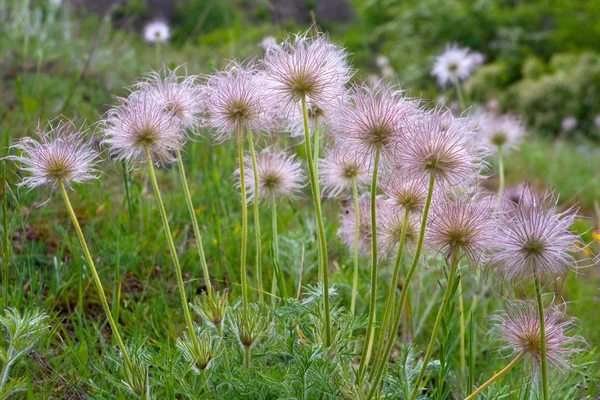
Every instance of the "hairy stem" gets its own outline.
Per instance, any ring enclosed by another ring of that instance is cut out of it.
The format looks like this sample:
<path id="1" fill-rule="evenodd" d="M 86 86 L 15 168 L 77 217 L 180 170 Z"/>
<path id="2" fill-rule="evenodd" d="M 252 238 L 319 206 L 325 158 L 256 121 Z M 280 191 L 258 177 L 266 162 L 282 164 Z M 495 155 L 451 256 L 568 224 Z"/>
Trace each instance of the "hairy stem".
<path id="1" fill-rule="evenodd" d="M 437 333 L 447 305 L 449 303 L 457 273 L 457 269 L 459 258 L 459 252 L 456 248 L 453 252 L 446 290 L 444 297 L 436 318 L 427 350 L 425 354 L 420 372 L 417 378 L 411 395 L 410 400 L 414 400 L 419 392 L 429 361 L 436 343 Z"/>
<path id="2" fill-rule="evenodd" d="M 467 106 L 462 88 L 462 86 L 458 78 L 455 76 L 453 80 L 454 81 L 454 85 L 456 89 L 457 95 L 461 109 L 461 112 L 466 110 Z"/>
<path id="3" fill-rule="evenodd" d="M 388 331 L 389 320 L 392 314 L 392 309 L 394 308 L 395 300 L 395 295 L 401 263 L 409 219 L 409 212 L 407 208 L 404 213 L 402 230 L 392 276 L 392 280 L 390 283 L 386 307 L 380 330 L 380 334 L 376 348 L 376 353 L 373 364 L 377 366 L 384 349 L 385 338 L 394 334 L 394 331 Z M 372 368 L 370 377 L 372 378 L 374 371 Z"/>
<path id="4" fill-rule="evenodd" d="M 132 221 L 134 212 L 133 211 L 133 205 L 131 197 L 129 181 L 129 173 L 125 161 L 122 161 L 123 175 L 125 190 L 126 195 L 126 199 L 129 215 L 130 221 L 131 219 Z"/>
<path id="5" fill-rule="evenodd" d="M 465 331 L 465 322 L 464 311 L 463 296 L 462 283 L 462 279 L 459 275 L 458 280 L 458 292 L 459 314 L 459 322 L 460 350 L 460 358 L 461 372 L 464 378 L 466 374 L 466 362 Z"/>
<path id="6" fill-rule="evenodd" d="M 313 193 L 313 199 L 315 210 L 317 217 L 320 260 L 323 273 L 323 289 L 325 338 L 324 343 L 325 347 L 329 347 L 331 340 L 331 321 L 329 304 L 328 265 L 327 245 L 318 189 L 318 185 L 316 179 L 315 166 L 312 155 L 310 137 L 306 99 L 304 95 L 302 98 L 302 105 L 304 125 L 305 147 L 311 185 Z"/>
<path id="7" fill-rule="evenodd" d="M 399 303 L 390 330 L 392 332 L 398 331 L 407 297 L 408 289 L 410 283 L 418 265 L 422 249 L 433 193 L 435 182 L 434 176 L 431 174 L 430 178 L 427 197 L 421 221 L 421 226 L 415 254 L 410 268 L 406 276 Z M 371 390 L 367 399 L 369 399 L 373 397 L 381 379 L 387 363 L 387 358 L 391 351 L 394 341 L 394 335 L 387 338 L 386 345 L 378 366 L 373 367 L 377 369 L 371 382 Z"/>
<path id="8" fill-rule="evenodd" d="M 492 377 L 467 397 L 466 396 L 465 400 L 472 400 L 484 390 L 503 376 L 508 372 L 515 366 L 517 365 L 520 360 L 524 357 L 525 353 L 520 353 L 515 359 L 504 368 Z"/>
<path id="9" fill-rule="evenodd" d="M 252 132 L 248 131 L 247 133 L 251 155 L 253 169 L 254 185 L 254 200 L 253 204 L 255 231 L 256 270 L 259 302 L 262 306 L 264 302 L 264 296 L 262 264 L 262 246 L 259 209 L 259 181 L 258 170 L 255 151 Z"/>
<path id="10" fill-rule="evenodd" d="M 378 263 L 377 244 L 377 230 L 376 205 L 377 183 L 377 177 L 381 150 L 378 148 L 375 152 L 373 174 L 371 188 L 371 246 L 371 253 L 372 257 L 371 266 L 371 282 L 369 316 L 365 340 L 363 346 L 361 361 L 359 368 L 359 377 L 363 377 L 369 362 L 369 357 L 367 357 L 367 348 L 371 340 L 371 336 L 374 332 L 373 328 L 376 318 L 377 280 L 377 267 Z"/>
<path id="11" fill-rule="evenodd" d="M 185 292 L 185 288 L 182 275 L 182 272 L 169 224 L 167 215 L 159 188 L 155 173 L 152 155 L 149 148 L 146 148 L 146 153 L 149 173 L 163 225 L 165 236 L 171 255 L 174 264 L 179 292 L 188 330 L 195 349 L 195 350 L 199 350 L 199 345 L 188 304 Z"/>
<path id="12" fill-rule="evenodd" d="M 247 224 L 247 202 L 245 176 L 245 168 L 243 156 L 243 127 L 240 126 L 238 130 L 238 158 L 240 174 L 241 205 L 242 209 L 242 229 L 240 267 L 242 294 L 243 316 L 245 320 L 248 313 L 248 288 L 246 262 L 247 242 L 247 233 L 248 229 Z"/>
<path id="13" fill-rule="evenodd" d="M 498 168 L 499 184 L 497 196 L 497 208 L 499 208 L 502 198 L 504 192 L 505 184 L 504 168 L 503 153 L 502 147 L 499 147 L 497 155 L 498 159 Z"/>
<path id="14" fill-rule="evenodd" d="M 113 317 L 100 279 L 82 231 L 75 213 L 72 207 L 69 197 L 63 182 L 59 180 L 59 187 L 70 217 L 75 228 L 87 262 L 91 270 L 93 279 L 99 294 L 101 302 L 114 336 L 123 355 L 127 368 L 131 371 L 133 371 L 133 364 L 119 332 L 117 324 Z"/>
<path id="15" fill-rule="evenodd" d="M 357 294 L 358 280 L 358 270 L 359 266 L 358 259 L 358 249 L 360 217 L 359 204 L 359 199 L 357 185 L 355 176 L 352 176 L 351 180 L 352 182 L 352 189 L 355 212 L 355 231 L 353 249 L 353 279 L 352 283 L 351 304 L 351 314 L 354 315 L 355 311 Z"/>
<path id="16" fill-rule="evenodd" d="M 201 234 L 191 195 L 187 181 L 183 162 L 180 150 L 176 150 L 176 154 L 178 167 L 187 205 L 190 215 L 193 227 L 197 247 L 203 272 L 207 293 L 209 297 L 212 297 L 213 293 L 211 282 L 202 241 Z"/>
<path id="17" fill-rule="evenodd" d="M 273 275 L 273 279 L 276 279 L 279 289 L 281 298 L 285 299 L 288 297 L 285 283 L 279 260 L 279 254 L 277 218 L 277 210 L 276 201 L 274 197 L 271 204 L 272 214 L 272 219 L 273 253 L 273 262 L 274 268 Z"/>
<path id="18" fill-rule="evenodd" d="M 545 322 L 545 315 L 540 281 L 535 266 L 534 268 L 534 276 L 535 288 L 538 306 L 540 329 L 541 358 L 542 391 L 544 400 L 548 400 L 549 398 L 547 364 L 546 345 Z"/>

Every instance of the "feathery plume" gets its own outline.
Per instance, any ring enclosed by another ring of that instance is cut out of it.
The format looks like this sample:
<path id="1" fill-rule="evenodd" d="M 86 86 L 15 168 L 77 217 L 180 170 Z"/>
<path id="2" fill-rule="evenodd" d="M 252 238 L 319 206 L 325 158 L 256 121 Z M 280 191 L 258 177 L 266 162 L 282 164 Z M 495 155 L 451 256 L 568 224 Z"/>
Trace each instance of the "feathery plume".
<path id="1" fill-rule="evenodd" d="M 6 157 L 20 163 L 20 169 L 31 175 L 24 178 L 19 185 L 31 188 L 47 184 L 51 189 L 56 189 L 60 182 L 69 187 L 72 182 L 80 183 L 97 178 L 99 173 L 96 168 L 99 154 L 91 147 L 85 131 L 75 125 L 72 121 L 61 119 L 48 122 L 48 130 L 46 131 L 39 126 L 36 128 L 37 140 L 30 137 L 23 138 L 11 147 L 21 151 L 20 155 Z"/>
<path id="2" fill-rule="evenodd" d="M 146 150 L 150 151 L 153 159 L 157 162 L 167 163 L 174 161 L 173 151 L 181 148 L 185 141 L 185 136 L 181 121 L 170 112 L 152 96 L 144 92 L 134 92 L 127 98 L 119 98 L 119 104 L 108 111 L 105 117 L 100 124 L 101 130 L 104 136 L 103 144 L 109 146 L 112 156 L 129 163 L 146 161 Z"/>
<path id="3" fill-rule="evenodd" d="M 455 44 L 447 45 L 443 53 L 436 57 L 432 71 L 432 75 L 437 78 L 439 85 L 443 87 L 452 84 L 465 80 L 470 77 L 473 72 L 483 63 L 483 56 L 479 53 L 471 52 L 470 48 L 462 48 Z"/>
<path id="4" fill-rule="evenodd" d="M 304 186 L 305 177 L 302 171 L 301 163 L 292 156 L 282 151 L 275 151 L 271 149 L 264 149 L 256 157 L 259 185 L 258 199 L 269 201 L 280 198 L 294 199 L 296 195 Z M 254 172 L 252 166 L 252 161 L 250 157 L 245 157 L 245 162 L 246 166 L 245 170 L 246 182 L 254 182 Z M 256 199 L 255 189 L 254 185 L 246 185 L 248 203 Z M 240 172 L 238 168 L 234 174 L 239 179 Z"/>
<path id="5" fill-rule="evenodd" d="M 416 180 L 406 176 L 402 171 L 396 170 L 386 171 L 382 176 L 379 185 L 382 191 L 389 197 L 385 202 L 395 207 L 397 211 L 406 210 L 414 214 L 421 214 L 426 203 L 428 188 L 427 182 L 423 180 Z"/>
<path id="6" fill-rule="evenodd" d="M 200 124 L 201 101 L 200 100 L 202 93 L 201 87 L 197 84 L 198 77 L 189 75 L 179 76 L 178 71 L 181 66 L 171 70 L 165 66 L 161 72 L 153 71 L 146 75 L 144 79 L 133 86 L 133 90 L 138 90 L 145 93 L 179 118 L 182 124 L 185 129 L 192 129 L 196 127 Z"/>
<path id="7" fill-rule="evenodd" d="M 508 205 L 497 222 L 497 227 L 495 235 L 495 245 L 498 249 L 490 260 L 490 265 L 497 268 L 508 280 L 522 278 L 535 275 L 541 276 L 545 275 L 558 276 L 577 266 L 576 261 L 572 253 L 582 242 L 580 238 L 569 230 L 577 215 L 577 209 L 572 207 L 563 212 L 559 212 L 557 208 L 557 199 L 552 192 L 547 191 L 540 197 L 536 196 L 527 185 L 523 190 L 521 198 L 528 199 L 517 204 Z"/>
<path id="8" fill-rule="evenodd" d="M 319 161 L 320 169 L 319 177 L 322 187 L 322 192 L 325 197 L 334 198 L 352 193 L 352 184 L 353 178 L 356 182 L 357 188 L 362 188 L 367 187 L 371 179 L 372 169 L 369 157 L 356 151 L 346 146 L 335 145 L 327 151 L 323 159 Z"/>
<path id="9" fill-rule="evenodd" d="M 161 20 L 156 20 L 148 23 L 144 28 L 144 38 L 147 42 L 152 43 L 160 43 L 168 41 L 170 37 L 170 30 L 169 26 L 165 21 Z"/>
<path id="10" fill-rule="evenodd" d="M 517 149 L 521 142 L 525 134 L 525 129 L 523 124 L 518 118 L 508 115 L 496 115 L 488 113 L 483 113 L 474 117 L 479 121 L 479 133 L 485 145 L 493 152 L 497 151 L 501 149 L 505 152 L 509 150 Z"/>
<path id="11" fill-rule="evenodd" d="M 402 209 L 388 202 L 382 202 L 378 210 L 377 230 L 378 238 L 378 252 L 382 258 L 388 258 L 396 256 L 398 246 L 401 238 L 404 220 L 404 213 Z M 418 240 L 420 227 L 420 216 L 414 214 L 409 216 L 407 228 L 405 236 L 405 244 L 406 248 L 411 248 L 415 246 Z"/>
<path id="12" fill-rule="evenodd" d="M 534 374 L 540 369 L 542 356 L 540 322 L 537 303 L 529 301 L 515 301 L 508 304 L 505 314 L 494 318 L 497 323 L 495 330 L 499 335 L 500 339 L 507 343 L 500 349 L 511 351 L 516 354 L 524 353 L 532 362 L 532 370 Z M 581 337 L 568 335 L 574 326 L 575 318 L 569 318 L 562 309 L 556 306 L 551 306 L 544 311 L 544 320 L 546 343 L 546 358 L 549 364 L 558 369 L 570 368 L 567 357 L 579 351 L 573 344 L 584 341 Z"/>

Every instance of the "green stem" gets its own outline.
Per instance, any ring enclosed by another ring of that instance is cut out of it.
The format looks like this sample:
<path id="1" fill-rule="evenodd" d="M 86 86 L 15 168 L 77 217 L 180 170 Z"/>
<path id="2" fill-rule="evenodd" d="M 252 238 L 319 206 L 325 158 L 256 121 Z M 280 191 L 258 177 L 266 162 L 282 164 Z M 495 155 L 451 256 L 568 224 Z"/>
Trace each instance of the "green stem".
<path id="1" fill-rule="evenodd" d="M 459 324 L 460 346 L 460 360 L 461 370 L 463 377 L 466 375 L 466 360 L 465 333 L 465 329 L 464 306 L 463 301 L 462 278 L 458 275 L 458 284 L 459 300 L 458 298 L 460 316 L 459 317 Z"/>
<path id="2" fill-rule="evenodd" d="M 216 326 L 217 331 L 222 343 L 223 343 L 223 347 L 222 351 L 225 367 L 225 368 L 228 372 L 230 371 L 230 367 L 226 349 L 225 346 L 225 342 L 223 332 L 223 324 L 221 323 Z"/>
<path id="3" fill-rule="evenodd" d="M 502 147 L 499 147 L 497 157 L 498 155 L 498 164 L 499 184 L 497 196 L 497 208 L 499 208 L 502 198 L 504 192 L 505 184 L 504 167 L 503 156 L 503 152 Z"/>
<path id="4" fill-rule="evenodd" d="M 359 230 L 360 222 L 359 199 L 357 185 L 355 176 L 352 176 L 351 180 L 352 182 L 352 189 L 355 212 L 355 230 L 353 250 L 353 277 L 351 299 L 351 314 L 354 315 L 355 311 L 358 286 L 358 269 L 359 265 L 358 260 L 358 245 L 360 229 Z"/>
<path id="5" fill-rule="evenodd" d="M 331 321 L 329 304 L 328 265 L 327 245 L 325 237 L 325 232 L 320 202 L 318 190 L 318 185 L 316 180 L 315 165 L 313 161 L 311 149 L 306 99 L 304 95 L 301 99 L 303 115 L 304 125 L 305 147 L 311 185 L 313 193 L 313 199 L 315 210 L 317 217 L 318 229 L 319 237 L 318 235 L 320 250 L 320 264 L 322 265 L 323 277 L 323 288 L 324 310 L 325 321 L 324 322 L 325 334 L 324 347 L 329 347 L 331 340 Z"/>
<path id="6" fill-rule="evenodd" d="M 319 159 L 320 137 L 319 126 L 318 122 L 318 118 L 315 117 L 314 120 L 315 127 L 314 138 L 314 145 L 313 158 L 315 174 L 315 181 L 316 185 L 314 191 L 317 195 L 318 200 L 320 204 L 321 198 L 320 186 L 319 177 Z M 322 264 L 319 262 L 318 269 L 318 279 L 322 281 L 323 277 Z M 321 252 L 320 245 L 321 242 L 319 237 L 320 233 L 317 230 L 317 235 L 318 251 Z"/>
<path id="7" fill-rule="evenodd" d="M 254 210 L 255 237 L 256 255 L 256 270 L 259 302 L 262 306 L 264 302 L 263 284 L 262 275 L 263 277 L 262 268 L 262 246 L 259 209 L 259 181 L 258 170 L 255 151 L 252 132 L 248 131 L 247 133 L 251 155 L 253 169 L 254 185 L 254 200 L 253 204 Z"/>
<path id="8" fill-rule="evenodd" d="M 244 346 L 244 363 L 246 370 L 248 370 L 250 366 L 250 362 L 251 356 L 250 347 L 248 346 Z"/>
<path id="9" fill-rule="evenodd" d="M 466 103 L 464 95 L 461 84 L 457 77 L 454 77 L 453 82 L 454 80 L 454 85 L 456 89 L 457 95 L 461 109 L 461 112 L 466 110 Z"/>
<path id="10" fill-rule="evenodd" d="M 195 349 L 199 350 L 199 345 L 188 304 L 185 291 L 181 268 L 169 224 L 167 215 L 159 188 L 155 173 L 151 150 L 146 146 L 146 153 L 149 173 L 163 225 L 165 235 L 175 269 L 177 282 L 180 294 L 180 297 L 189 333 Z"/>
<path id="11" fill-rule="evenodd" d="M 453 252 L 446 290 L 444 297 L 436 318 L 427 350 L 425 354 L 420 372 L 416 380 L 410 399 L 411 400 L 415 399 L 421 386 L 427 367 L 435 346 L 437 337 L 437 333 L 445 310 L 453 290 L 454 282 L 456 275 L 459 258 L 459 252 L 457 248 Z M 439 381 L 438 384 L 442 384 Z"/>
<path id="12" fill-rule="evenodd" d="M 409 219 L 409 211 L 407 208 L 404 213 L 402 230 L 392 276 L 392 280 L 389 288 L 387 302 L 383 320 L 382 321 L 380 331 L 380 335 L 377 343 L 376 352 L 373 365 L 377 365 L 383 352 L 385 339 L 388 336 L 394 335 L 392 331 L 388 331 L 389 318 L 391 317 L 395 301 L 395 295 L 401 263 Z M 370 377 L 371 379 L 374 372 L 372 368 Z"/>
<path id="13" fill-rule="evenodd" d="M 129 175 L 127 170 L 127 166 L 125 162 L 126 161 L 122 161 L 123 175 L 125 189 L 126 195 L 126 200 L 129 213 L 129 217 L 131 221 L 133 218 L 133 208 L 130 191 L 129 179 Z"/>
<path id="14" fill-rule="evenodd" d="M 3 227 L 2 260 L 2 287 L 3 309 L 5 309 L 8 305 L 8 274 L 9 268 L 10 246 L 8 216 L 8 197 L 7 193 L 8 189 L 6 160 L 2 160 L 2 206 L 3 214 L 2 223 Z"/>
<path id="15" fill-rule="evenodd" d="M 371 266 L 371 288 L 369 314 L 365 340 L 363 344 L 362 356 L 359 368 L 359 377 L 361 378 L 365 375 L 366 368 L 369 362 L 369 357 L 367 357 L 367 349 L 373 333 L 373 327 L 375 323 L 376 316 L 377 282 L 377 266 L 378 262 L 377 245 L 377 232 L 376 205 L 377 183 L 377 179 L 380 156 L 380 149 L 375 150 L 373 173 L 371 187 L 371 233 L 372 241 L 371 253 L 372 257 Z"/>
<path id="16" fill-rule="evenodd" d="M 427 197 L 421 221 L 421 226 L 415 254 L 410 268 L 406 276 L 399 303 L 390 330 L 392 333 L 398 330 L 406 301 L 409 285 L 418 265 L 422 249 L 433 194 L 435 182 L 434 176 L 431 174 L 429 183 Z M 390 353 L 394 342 L 394 336 L 388 337 L 383 355 L 380 359 L 379 365 L 375 367 L 377 370 L 372 381 L 371 390 L 367 399 L 371 399 L 375 392 L 383 375 L 386 364 L 387 357 Z"/>
<path id="17" fill-rule="evenodd" d="M 271 206 L 272 212 L 272 224 L 273 246 L 273 254 L 274 274 L 273 279 L 276 279 L 279 289 L 282 300 L 288 297 L 285 283 L 279 260 L 278 230 L 277 213 L 276 199 L 273 197 Z"/>
<path id="18" fill-rule="evenodd" d="M 515 359 L 504 368 L 487 381 L 466 398 L 464 400 L 472 400 L 484 390 L 511 370 L 511 369 L 517 365 L 520 360 L 524 357 L 525 353 L 520 353 Z"/>
<path id="19" fill-rule="evenodd" d="M 191 195 L 187 181 L 185 170 L 180 150 L 176 150 L 178 168 L 187 206 L 190 214 L 196 242 L 204 277 L 207 293 L 210 299 L 213 293 L 211 282 L 202 241 L 201 234 Z"/>
<path id="20" fill-rule="evenodd" d="M 546 344 L 545 323 L 545 317 L 542 294 L 541 286 L 537 272 L 537 270 L 534 266 L 534 278 L 536 294 L 537 299 L 539 316 L 540 326 L 541 361 L 542 386 L 543 396 L 543 400 L 548 400 L 549 397 L 547 366 Z"/>
<path id="21" fill-rule="evenodd" d="M 86 259 L 92 273 L 93 278 L 100 297 L 101 302 L 116 340 L 123 355 L 127 368 L 131 371 L 133 371 L 133 364 L 119 332 L 118 327 L 113 317 L 100 279 L 82 231 L 75 213 L 73 209 L 67 192 L 63 182 L 59 180 L 59 187 L 63 198 L 71 219 L 75 228 Z"/>
<path id="22" fill-rule="evenodd" d="M 243 313 L 245 319 L 248 313 L 248 288 L 246 263 L 247 241 L 247 233 L 248 229 L 247 224 L 247 199 L 246 194 L 245 171 L 243 148 L 243 128 L 239 126 L 238 133 L 238 158 L 240 173 L 241 200 L 242 214 L 242 241 L 241 246 L 240 269 L 241 277 L 242 295 Z"/>

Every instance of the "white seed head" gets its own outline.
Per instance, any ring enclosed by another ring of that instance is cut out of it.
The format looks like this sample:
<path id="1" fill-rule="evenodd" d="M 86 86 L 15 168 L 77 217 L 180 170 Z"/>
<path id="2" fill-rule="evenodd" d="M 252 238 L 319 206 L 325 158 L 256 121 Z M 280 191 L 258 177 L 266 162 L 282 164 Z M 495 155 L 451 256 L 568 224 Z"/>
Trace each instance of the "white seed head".
<path id="1" fill-rule="evenodd" d="M 462 48 L 455 44 L 447 45 L 443 53 L 436 57 L 432 71 L 432 75 L 437 78 L 439 84 L 443 87 L 459 81 L 465 80 L 471 76 L 475 69 L 483 63 L 483 56 L 479 53 L 472 53 L 469 48 Z"/>
<path id="2" fill-rule="evenodd" d="M 170 30 L 169 26 L 165 21 L 161 20 L 156 20 L 148 23 L 144 28 L 144 38 L 147 42 L 152 43 L 159 43 L 168 41 L 170 37 Z"/>

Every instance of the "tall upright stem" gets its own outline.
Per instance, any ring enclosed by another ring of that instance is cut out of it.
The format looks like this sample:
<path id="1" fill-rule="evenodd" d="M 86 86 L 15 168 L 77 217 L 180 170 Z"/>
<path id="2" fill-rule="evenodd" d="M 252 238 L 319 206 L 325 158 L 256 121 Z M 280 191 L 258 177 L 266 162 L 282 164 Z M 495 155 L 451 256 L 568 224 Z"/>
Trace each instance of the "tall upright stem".
<path id="1" fill-rule="evenodd" d="M 246 263 L 247 241 L 247 233 L 248 229 L 247 224 L 247 201 L 245 177 L 245 169 L 243 149 L 243 127 L 238 127 L 238 158 L 240 174 L 241 205 L 242 209 L 242 236 L 240 266 L 242 292 L 243 318 L 246 318 L 248 311 L 248 288 Z"/>
<path id="2" fill-rule="evenodd" d="M 427 367 L 435 346 L 437 337 L 437 333 L 447 305 L 449 303 L 451 294 L 452 294 L 454 283 L 456 276 L 459 257 L 459 250 L 455 249 L 453 252 L 446 290 L 442 303 L 439 310 L 432 330 L 429 344 L 423 360 L 421 369 L 416 381 L 409 400 L 414 400 L 419 392 Z"/>
<path id="3" fill-rule="evenodd" d="M 355 311 L 357 294 L 358 278 L 358 245 L 360 229 L 359 230 L 360 222 L 360 218 L 359 201 L 357 185 L 355 176 L 352 176 L 351 180 L 352 182 L 352 189 L 355 212 L 355 230 L 353 248 L 353 279 L 352 283 L 351 304 L 351 314 L 354 315 Z"/>
<path id="4" fill-rule="evenodd" d="M 380 148 L 375 151 L 373 174 L 371 186 L 371 235 L 372 239 L 371 253 L 372 257 L 371 264 L 371 288 L 369 314 L 366 335 L 363 345 L 361 360 L 359 368 L 359 377 L 363 378 L 369 361 L 369 357 L 367 357 L 367 351 L 371 337 L 374 332 L 373 327 L 375 323 L 376 316 L 377 284 L 377 266 L 378 262 L 377 245 L 377 230 L 376 207 L 377 179 L 380 156 Z"/>
<path id="5" fill-rule="evenodd" d="M 248 131 L 247 133 L 251 155 L 253 169 L 254 185 L 254 200 L 253 204 L 255 232 L 256 271 L 259 301 L 261 305 L 264 303 L 264 296 L 262 264 L 262 246 L 259 209 L 259 181 L 258 170 L 255 151 L 252 132 Z"/>
<path id="6" fill-rule="evenodd" d="M 7 169 L 6 160 L 2 160 L 2 165 L 2 225 L 3 229 L 2 244 L 2 279 L 2 286 L 3 310 L 8 306 L 8 297 L 9 299 L 8 290 L 8 274 L 9 268 L 10 246 L 8 216 L 8 194 Z"/>
<path id="7" fill-rule="evenodd" d="M 318 119 L 316 116 L 314 119 L 314 143 L 313 158 L 315 174 L 315 179 L 316 185 L 313 192 L 317 193 L 317 198 L 320 204 L 321 199 L 321 195 L 319 177 L 319 160 L 320 138 L 320 133 Z M 318 268 L 318 279 L 321 280 L 323 279 L 323 274 L 322 265 L 323 264 L 319 263 Z M 319 237 L 317 237 L 318 248 L 319 247 L 318 251 L 321 252 L 320 247 L 321 242 Z M 321 232 L 317 231 L 317 236 L 319 236 Z"/>
<path id="8" fill-rule="evenodd" d="M 395 302 L 395 295 L 403 252 L 409 219 L 409 211 L 407 208 L 404 212 L 403 222 L 398 251 L 396 257 L 391 281 L 388 293 L 386 307 L 380 330 L 380 334 L 376 348 L 376 353 L 373 364 L 377 366 L 379 360 L 382 355 L 384 348 L 384 342 L 386 337 L 391 335 L 395 332 L 388 331 L 389 319 L 391 317 Z M 370 377 L 372 377 L 375 369 L 372 369 Z"/>
<path id="9" fill-rule="evenodd" d="M 287 292 L 285 283 L 281 269 L 279 258 L 278 232 L 277 207 L 275 197 L 274 199 L 273 197 L 271 206 L 272 212 L 272 225 L 273 247 L 273 255 L 274 273 L 273 279 L 276 279 L 279 288 L 280 294 L 283 299 L 287 298 Z"/>
<path id="10" fill-rule="evenodd" d="M 119 332 L 118 327 L 113 317 L 100 279 L 93 260 L 90 253 L 84 236 L 75 213 L 73 209 L 67 192 L 63 182 L 59 180 L 59 187 L 69 214 L 77 233 L 79 240 L 84 251 L 85 257 L 92 273 L 92 276 L 100 297 L 101 302 L 115 338 L 122 353 L 126 364 L 129 371 L 133 371 L 133 364 Z"/>
<path id="11" fill-rule="evenodd" d="M 466 358 L 465 335 L 465 326 L 464 307 L 463 296 L 462 281 L 462 277 L 458 276 L 458 292 L 459 318 L 459 331 L 460 349 L 459 347 L 460 355 L 460 360 L 461 372 L 464 378 L 466 375 Z"/>
<path id="12" fill-rule="evenodd" d="M 504 191 L 505 186 L 504 165 L 503 156 L 503 152 L 502 147 L 499 147 L 497 155 L 498 157 L 498 168 L 499 184 L 497 196 L 498 207 L 499 207 L 501 202 Z"/>
<path id="13" fill-rule="evenodd" d="M 175 268 L 177 282 L 180 294 L 180 297 L 189 333 L 195 349 L 199 350 L 199 345 L 188 304 L 185 292 L 181 268 L 169 224 L 167 215 L 159 188 L 155 173 L 152 155 L 150 149 L 146 147 L 146 153 L 149 173 L 160 213 L 167 242 Z"/>
<path id="14" fill-rule="evenodd" d="M 130 190 L 129 179 L 129 174 L 127 168 L 126 162 L 122 160 L 123 176 L 126 195 L 126 199 L 129 215 L 130 221 L 133 217 L 133 207 Z"/>
<path id="15" fill-rule="evenodd" d="M 464 400 L 472 400 L 484 390 L 503 376 L 508 372 L 515 366 L 517 365 L 520 360 L 524 357 L 525 353 L 521 353 L 514 359 L 504 368 L 487 381 L 466 398 Z"/>
<path id="16" fill-rule="evenodd" d="M 543 395 L 543 400 L 548 400 L 549 397 L 547 366 L 546 341 L 545 326 L 545 314 L 543 302 L 541 286 L 537 272 L 537 270 L 534 266 L 534 277 L 536 294 L 538 306 L 540 329 L 541 358 L 542 389 Z"/>
<path id="17" fill-rule="evenodd" d="M 461 109 L 461 112 L 466 110 L 467 105 L 465 99 L 461 84 L 458 78 L 454 76 L 453 82 L 454 80 L 454 85 L 456 89 L 457 95 Z"/>
<path id="18" fill-rule="evenodd" d="M 313 199 L 317 220 L 319 236 L 318 236 L 320 247 L 320 263 L 322 267 L 323 275 L 323 288 L 324 310 L 325 322 L 324 320 L 325 334 L 324 346 L 327 347 L 331 344 L 331 321 L 329 304 L 328 265 L 327 245 L 325 236 L 325 232 L 319 196 L 315 170 L 315 166 L 312 155 L 310 140 L 307 106 L 305 95 L 301 99 L 302 105 L 304 127 L 305 147 L 311 185 L 313 193 Z"/>
<path id="19" fill-rule="evenodd" d="M 410 268 L 406 276 L 399 303 L 390 330 L 392 333 L 398 330 L 406 301 L 409 285 L 418 265 L 422 249 L 434 188 L 435 184 L 435 180 L 433 174 L 430 177 L 427 196 L 421 221 L 421 226 L 414 257 Z M 373 397 L 378 387 L 387 363 L 387 357 L 390 353 L 394 342 L 394 336 L 389 336 L 387 340 L 383 354 L 379 361 L 379 365 L 375 365 L 376 371 L 374 377 L 371 381 L 371 390 L 367 399 L 369 399 Z"/>
<path id="20" fill-rule="evenodd" d="M 201 234 L 196 214 L 188 184 L 180 150 L 176 151 L 178 167 L 187 205 L 190 215 L 194 232 L 197 247 L 203 272 L 206 287 L 208 296 L 212 297 L 213 292 L 210 277 L 203 247 Z"/>

